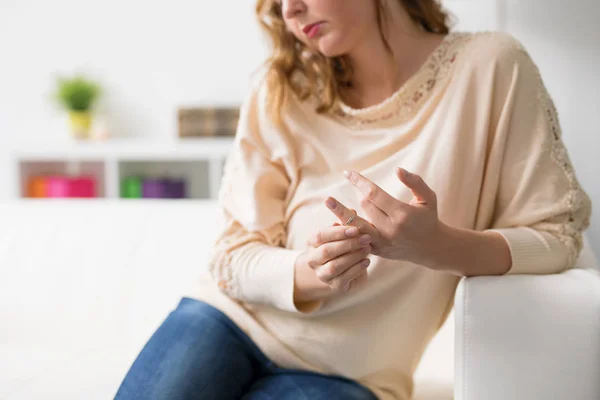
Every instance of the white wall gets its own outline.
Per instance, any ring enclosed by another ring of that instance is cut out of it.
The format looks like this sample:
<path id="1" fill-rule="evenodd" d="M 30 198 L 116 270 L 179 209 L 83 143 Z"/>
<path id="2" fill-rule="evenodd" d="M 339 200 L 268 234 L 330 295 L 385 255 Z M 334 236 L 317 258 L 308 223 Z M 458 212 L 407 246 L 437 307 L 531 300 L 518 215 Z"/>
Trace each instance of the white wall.
<path id="1" fill-rule="evenodd" d="M 5 112 L 3 111 L 0 102 L 0 202 L 8 198 L 9 196 L 8 177 L 10 174 L 8 170 L 9 166 L 8 159 L 6 155 L 8 146 L 8 137 L 6 123 Z"/>
<path id="2" fill-rule="evenodd" d="M 20 0 L 7 3 L 3 0 L 0 4 L 0 42 L 3 53 L 0 104 L 9 110 L 9 126 L 13 134 L 42 138 L 65 135 L 62 118 L 49 105 L 47 97 L 52 86 L 54 73 L 86 70 L 106 85 L 108 102 L 105 106 L 110 112 L 114 134 L 120 136 L 167 136 L 175 134 L 175 110 L 179 104 L 235 104 L 239 102 L 246 86 L 247 75 L 263 57 L 257 29 L 253 20 L 251 2 L 229 1 L 176 0 L 167 2 L 134 0 L 79 1 L 75 0 Z"/>

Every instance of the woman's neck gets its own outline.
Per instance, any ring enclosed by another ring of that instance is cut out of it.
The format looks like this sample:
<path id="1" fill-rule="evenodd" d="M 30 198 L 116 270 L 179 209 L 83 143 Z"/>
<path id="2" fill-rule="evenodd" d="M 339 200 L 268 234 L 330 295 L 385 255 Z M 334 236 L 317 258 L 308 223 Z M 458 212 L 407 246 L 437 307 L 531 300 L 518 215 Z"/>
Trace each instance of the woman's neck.
<path id="1" fill-rule="evenodd" d="M 391 10 L 388 14 L 390 22 L 385 24 L 384 29 L 385 35 L 392 52 L 384 45 L 379 30 L 375 30 L 346 56 L 353 67 L 352 87 L 341 90 L 342 99 L 350 106 L 356 108 L 365 108 L 380 103 L 391 96 L 417 71 L 428 56 L 439 44 L 443 38 L 442 35 L 427 33 L 415 24 L 405 10 L 400 8 Z"/>

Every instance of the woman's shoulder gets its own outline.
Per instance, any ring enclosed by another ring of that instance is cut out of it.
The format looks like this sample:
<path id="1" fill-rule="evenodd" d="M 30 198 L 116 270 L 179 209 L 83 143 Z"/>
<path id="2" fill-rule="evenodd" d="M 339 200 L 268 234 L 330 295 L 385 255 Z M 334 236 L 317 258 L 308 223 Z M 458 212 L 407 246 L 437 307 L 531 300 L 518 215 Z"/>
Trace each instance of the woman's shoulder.
<path id="1" fill-rule="evenodd" d="M 512 69 L 515 65 L 522 67 L 535 67 L 534 63 L 522 42 L 510 33 L 493 31 L 482 31 L 484 32 L 463 33 L 464 41 L 462 50 L 464 66 L 475 68 L 508 68 Z"/>
<path id="2" fill-rule="evenodd" d="M 516 37 L 509 33 L 498 31 L 477 31 L 479 32 L 463 33 L 467 39 L 472 49 L 489 50 L 498 52 L 499 51 L 523 51 L 524 49 L 523 45 Z"/>

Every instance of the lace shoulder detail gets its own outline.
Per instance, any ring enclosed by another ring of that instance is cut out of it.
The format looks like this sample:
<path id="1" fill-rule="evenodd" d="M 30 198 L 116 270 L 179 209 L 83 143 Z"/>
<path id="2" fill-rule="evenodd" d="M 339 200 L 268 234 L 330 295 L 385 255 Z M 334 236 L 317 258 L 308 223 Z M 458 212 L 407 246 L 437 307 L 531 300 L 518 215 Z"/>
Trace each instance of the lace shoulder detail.
<path id="1" fill-rule="evenodd" d="M 567 212 L 545 221 L 535 224 L 535 228 L 554 234 L 568 249 L 568 264 L 570 268 L 575 264 L 583 246 L 583 233 L 590 225 L 592 203 L 590 198 L 580 185 L 565 145 L 562 139 L 562 130 L 556 106 L 544 82 L 539 69 L 534 62 L 539 103 L 545 113 L 550 133 L 552 136 L 550 150 L 551 160 L 562 170 L 568 182 L 568 189 L 564 199 L 567 207 Z M 517 42 L 518 50 L 534 63 L 524 46 Z"/>

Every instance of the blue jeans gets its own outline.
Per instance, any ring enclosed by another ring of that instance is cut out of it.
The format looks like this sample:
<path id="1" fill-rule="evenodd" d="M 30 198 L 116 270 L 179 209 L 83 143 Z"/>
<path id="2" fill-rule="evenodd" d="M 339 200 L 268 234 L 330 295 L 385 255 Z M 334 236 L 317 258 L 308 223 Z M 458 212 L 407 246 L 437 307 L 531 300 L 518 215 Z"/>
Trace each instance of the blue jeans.
<path id="1" fill-rule="evenodd" d="M 378 400 L 368 389 L 353 381 L 342 377 L 325 375 L 306 371 L 280 368 L 268 359 L 244 332 L 239 329 L 225 314 L 206 303 L 189 298 L 183 298 L 176 309 L 172 311 L 150 339 L 136 359 L 123 381 L 116 395 L 115 400 L 141 399 L 146 400 L 185 400 L 189 399 L 216 400 L 275 400 L 293 399 L 298 400 Z"/>

